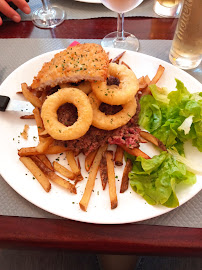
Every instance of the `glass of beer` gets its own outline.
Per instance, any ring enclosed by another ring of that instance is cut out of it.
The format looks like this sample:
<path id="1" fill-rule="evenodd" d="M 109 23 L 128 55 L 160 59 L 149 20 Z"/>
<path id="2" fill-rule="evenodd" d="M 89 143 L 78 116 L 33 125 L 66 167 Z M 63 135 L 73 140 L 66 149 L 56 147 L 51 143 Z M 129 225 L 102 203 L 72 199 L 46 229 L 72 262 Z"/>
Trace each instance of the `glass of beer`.
<path id="1" fill-rule="evenodd" d="M 141 4 L 144 0 L 101 0 L 102 3 L 109 9 L 118 13 L 117 24 L 117 31 L 111 33 L 104 37 L 105 38 L 101 41 L 101 45 L 104 47 L 108 47 L 126 49 L 136 51 L 138 51 L 139 47 L 139 40 L 132 34 L 124 31 L 124 13 L 129 11 Z"/>
<path id="2" fill-rule="evenodd" d="M 202 11 L 202 0 L 185 0 L 183 5 L 182 10 L 177 26 L 169 56 L 169 58 L 172 64 L 182 69 L 192 69 L 196 67 L 200 64 L 202 57 L 202 17 L 201 19 Z"/>
<path id="3" fill-rule="evenodd" d="M 154 4 L 153 9 L 155 13 L 163 17 L 175 17 L 179 15 L 181 9 L 182 3 L 183 0 L 154 0 Z"/>

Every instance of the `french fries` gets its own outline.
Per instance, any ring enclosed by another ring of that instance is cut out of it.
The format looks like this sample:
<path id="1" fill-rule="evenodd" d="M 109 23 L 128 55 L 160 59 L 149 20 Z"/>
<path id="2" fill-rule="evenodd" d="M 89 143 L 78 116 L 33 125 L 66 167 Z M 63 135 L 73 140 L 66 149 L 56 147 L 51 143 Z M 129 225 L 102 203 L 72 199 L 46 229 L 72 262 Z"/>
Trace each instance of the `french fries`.
<path id="1" fill-rule="evenodd" d="M 131 69 L 130 66 L 123 61 L 121 61 L 121 64 L 124 65 L 129 69 Z"/>
<path id="2" fill-rule="evenodd" d="M 53 164 L 54 170 L 58 172 L 65 177 L 72 180 L 76 178 L 74 177 L 76 177 L 74 173 L 69 170 L 65 167 L 58 163 L 59 162 L 54 161 Z"/>
<path id="3" fill-rule="evenodd" d="M 94 151 L 93 150 L 90 154 L 89 153 L 85 159 L 85 168 L 87 172 L 90 170 L 92 164 L 98 150 L 98 149 Z"/>
<path id="4" fill-rule="evenodd" d="M 46 192 L 49 192 L 51 188 L 51 185 L 48 179 L 42 171 L 35 163 L 31 158 L 27 157 L 20 157 L 20 160 L 25 166 L 33 175 L 38 181 Z"/>
<path id="5" fill-rule="evenodd" d="M 72 193 L 77 194 L 77 191 L 75 185 L 72 184 L 68 181 L 59 176 L 53 172 L 50 172 L 48 175 L 48 177 L 49 179 L 57 184 L 62 187 L 66 189 Z"/>
<path id="6" fill-rule="evenodd" d="M 114 170 L 113 153 L 112 151 L 106 151 L 105 155 L 106 157 L 107 167 L 108 179 L 109 189 L 109 193 L 111 205 L 111 209 L 113 209 L 117 207 L 118 205 L 118 203 L 116 191 L 115 174 Z"/>
<path id="7" fill-rule="evenodd" d="M 144 78 L 145 81 L 147 85 L 149 85 L 151 81 L 148 75 L 147 74 Z"/>
<path id="8" fill-rule="evenodd" d="M 22 83 L 21 86 L 24 97 L 35 107 L 41 108 L 42 104 L 42 101 L 36 96 L 31 92 L 30 92 L 26 83 Z"/>
<path id="9" fill-rule="evenodd" d="M 40 153 L 45 153 L 46 151 L 53 142 L 55 140 L 51 137 L 47 137 L 43 138 L 40 138 L 40 142 L 39 143 L 36 147 L 36 150 Z"/>
<path id="10" fill-rule="evenodd" d="M 57 145 L 50 145 L 49 147 L 45 152 L 45 154 L 57 154 L 67 151 L 67 148 L 63 146 Z"/>
<path id="11" fill-rule="evenodd" d="M 87 211 L 88 204 L 90 199 L 93 188 L 94 188 L 95 180 L 99 167 L 100 162 L 102 157 L 102 154 L 106 151 L 107 147 L 107 145 L 104 145 L 99 148 L 97 153 L 95 157 L 92 165 L 90 169 L 89 175 L 85 189 L 84 193 L 81 200 L 80 201 L 79 206 L 80 204 L 80 208 L 84 211 Z"/>
<path id="12" fill-rule="evenodd" d="M 41 117 L 40 112 L 38 107 L 36 107 L 33 111 L 34 116 L 36 123 L 38 131 L 38 135 L 41 135 L 42 131 L 43 132 L 45 128 L 44 127 L 43 121 Z"/>
<path id="13" fill-rule="evenodd" d="M 51 170 L 54 171 L 54 169 L 50 161 L 47 157 L 46 155 L 42 154 L 36 156 Z"/>
<path id="14" fill-rule="evenodd" d="M 18 155 L 21 156 L 29 156 L 43 154 L 57 154 L 67 151 L 67 148 L 63 147 L 64 146 L 55 145 L 51 145 L 42 153 L 41 151 L 41 153 L 37 151 L 37 147 L 30 147 L 22 148 L 18 150 Z"/>
<path id="15" fill-rule="evenodd" d="M 123 148 L 118 145 L 117 146 L 115 153 L 114 162 L 115 160 L 115 165 L 120 166 L 124 165 L 123 164 L 123 160 L 124 152 Z"/>
<path id="16" fill-rule="evenodd" d="M 150 159 L 150 157 L 145 153 L 138 148 L 131 149 L 126 147 L 127 146 L 121 145 L 122 148 L 128 153 L 134 156 L 138 156 L 136 157 L 140 156 L 146 159 Z"/>
<path id="17" fill-rule="evenodd" d="M 21 119 L 35 119 L 34 115 L 32 114 L 28 115 L 24 115 L 19 118 Z"/>
<path id="18" fill-rule="evenodd" d="M 150 80 L 148 76 L 145 76 L 145 80 L 148 85 L 145 89 L 142 90 L 142 95 L 152 94 L 151 93 L 151 92 L 149 88 L 149 85 L 154 84 L 156 84 L 162 76 L 164 72 L 165 68 L 163 66 L 159 65 L 158 69 L 155 75 L 151 81 Z"/>
<path id="19" fill-rule="evenodd" d="M 157 138 L 151 134 L 145 131 L 140 131 L 140 136 L 146 140 L 150 142 L 164 151 L 168 151 L 167 150 L 164 144 Z"/>
<path id="20" fill-rule="evenodd" d="M 66 151 L 66 157 L 70 167 L 73 173 L 76 175 L 77 181 L 79 181 L 83 180 L 83 175 L 82 177 L 81 171 L 76 162 L 75 157 L 73 151 Z"/>
<path id="21" fill-rule="evenodd" d="M 139 83 L 139 90 L 145 89 L 148 85 L 148 83 L 143 75 L 142 77 L 141 77 L 138 79 Z"/>
<path id="22" fill-rule="evenodd" d="M 50 169 L 42 162 L 41 161 L 37 156 L 31 156 L 31 158 L 34 162 L 41 170 L 47 177 L 49 179 L 62 187 L 66 189 L 72 193 L 77 193 L 75 186 L 68 181 L 64 179 L 56 174 Z"/>
<path id="23" fill-rule="evenodd" d="M 112 60 L 112 63 L 117 63 L 118 65 L 119 61 L 125 53 L 127 51 L 124 51 L 121 53 Z"/>
<path id="24" fill-rule="evenodd" d="M 121 185 L 120 192 L 121 193 L 123 193 L 128 189 L 129 179 L 128 175 L 129 173 L 132 169 L 132 165 L 133 165 L 131 160 L 129 159 L 127 159 L 125 167 L 123 172 Z"/>
<path id="25" fill-rule="evenodd" d="M 158 69 L 155 75 L 151 81 L 150 84 L 156 84 L 162 76 L 164 72 L 165 68 L 163 66 L 159 65 Z"/>
<path id="26" fill-rule="evenodd" d="M 22 157 L 25 156 L 37 155 L 40 154 L 36 149 L 36 147 L 25 147 L 27 148 L 22 148 L 18 150 L 18 155 Z"/>
<path id="27" fill-rule="evenodd" d="M 105 154 L 103 154 L 100 164 L 99 168 L 100 170 L 100 176 L 103 190 L 105 190 L 107 182 L 108 182 L 107 166 L 106 158 Z"/>
<path id="28" fill-rule="evenodd" d="M 78 167 L 81 171 L 81 166 L 79 157 L 77 157 L 77 161 Z"/>
<path id="29" fill-rule="evenodd" d="M 39 137 L 40 135 L 40 139 L 41 138 L 49 137 L 50 136 L 47 131 L 48 130 L 43 130 L 45 131 L 41 131 Z"/>

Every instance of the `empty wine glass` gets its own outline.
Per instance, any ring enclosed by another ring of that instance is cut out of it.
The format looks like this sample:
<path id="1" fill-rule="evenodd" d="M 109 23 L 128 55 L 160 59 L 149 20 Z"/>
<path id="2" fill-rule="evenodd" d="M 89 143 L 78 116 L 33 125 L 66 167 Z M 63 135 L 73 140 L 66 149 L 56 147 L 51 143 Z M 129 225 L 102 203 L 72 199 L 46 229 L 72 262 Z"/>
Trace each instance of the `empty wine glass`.
<path id="1" fill-rule="evenodd" d="M 125 49 L 136 51 L 138 51 L 139 47 L 139 41 L 134 35 L 124 31 L 124 13 L 129 11 L 136 7 L 144 1 L 142 0 L 101 0 L 102 3 L 109 9 L 118 13 L 117 24 L 117 31 L 111 33 L 104 37 L 104 38 L 100 44 L 104 47 L 109 47 Z"/>
<path id="2" fill-rule="evenodd" d="M 35 25 L 40 28 L 53 28 L 63 22 L 65 18 L 65 11 L 55 5 L 54 7 L 49 4 L 49 0 L 41 0 L 42 2 L 42 7 L 34 11 L 32 15 L 32 20 L 34 24 Z"/>

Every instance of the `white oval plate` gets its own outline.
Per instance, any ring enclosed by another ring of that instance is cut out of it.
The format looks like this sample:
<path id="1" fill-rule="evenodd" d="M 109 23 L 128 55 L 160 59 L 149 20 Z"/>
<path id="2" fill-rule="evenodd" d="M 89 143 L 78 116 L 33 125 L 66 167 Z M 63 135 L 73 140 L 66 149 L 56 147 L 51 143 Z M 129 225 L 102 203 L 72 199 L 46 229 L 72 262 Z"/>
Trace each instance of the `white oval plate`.
<path id="1" fill-rule="evenodd" d="M 98 175 L 92 195 L 89 204 L 87 212 L 83 212 L 79 207 L 79 202 L 82 196 L 88 176 L 84 169 L 84 157 L 80 154 L 80 159 L 84 180 L 78 184 L 77 195 L 73 195 L 53 183 L 50 193 L 46 193 L 38 183 L 19 160 L 17 149 L 23 147 L 34 146 L 38 144 L 34 137 L 37 136 L 37 129 L 34 120 L 19 120 L 20 114 L 12 112 L 0 112 L 1 133 L 0 134 L 0 171 L 6 182 L 17 192 L 26 199 L 37 206 L 49 212 L 65 218 L 84 222 L 104 224 L 117 224 L 141 221 L 155 217 L 172 210 L 162 206 L 152 206 L 147 203 L 129 187 L 128 191 L 122 194 L 119 193 L 123 168 L 115 167 L 115 174 L 118 178 L 116 183 L 117 187 L 118 205 L 117 209 L 111 210 L 108 191 L 108 186 L 104 192 L 101 186 L 99 175 Z M 198 91 L 202 91 L 202 87 L 200 83 L 190 75 L 166 62 L 150 56 L 135 52 L 127 51 L 124 56 L 123 59 L 134 71 L 138 78 L 144 75 L 148 75 L 151 79 L 155 74 L 160 63 L 165 67 L 165 71 L 158 84 L 160 86 L 166 86 L 170 90 L 175 90 L 175 78 L 182 80 L 190 92 Z M 52 51 L 34 58 L 25 63 L 15 70 L 2 84 L 0 88 L 0 94 L 7 95 L 14 99 L 24 99 L 21 95 L 15 93 L 21 89 L 21 83 L 25 82 L 30 85 L 34 77 L 41 68 L 44 62 L 49 61 L 57 51 Z M 202 176 L 197 176 L 197 184 L 176 190 L 181 205 L 190 199 L 201 190 L 202 184 Z M 187 157 L 198 164 L 202 159 L 202 153 L 200 153 L 194 148 L 188 146 L 186 149 Z M 159 154 L 150 144 L 144 144 L 140 148 L 150 155 Z M 23 140 L 20 136 L 25 124 L 29 124 L 30 126 L 28 141 Z M 61 164 L 67 166 L 64 154 L 48 156 L 52 161 L 59 157 Z M 116 57 L 121 51 L 118 49 L 107 50 L 110 51 L 110 57 Z"/>

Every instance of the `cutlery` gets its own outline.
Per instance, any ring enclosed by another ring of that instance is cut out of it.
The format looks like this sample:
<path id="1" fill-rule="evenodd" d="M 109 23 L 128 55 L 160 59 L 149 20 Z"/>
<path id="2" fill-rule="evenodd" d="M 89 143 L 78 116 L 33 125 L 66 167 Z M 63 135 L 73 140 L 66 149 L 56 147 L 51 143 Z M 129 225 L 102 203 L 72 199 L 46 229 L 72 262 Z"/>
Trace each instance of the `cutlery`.
<path id="1" fill-rule="evenodd" d="M 28 113 L 32 113 L 34 107 L 31 103 L 26 101 L 16 100 L 10 99 L 10 97 L 6 96 L 5 96 L 0 95 L 0 111 L 12 111 Z"/>

